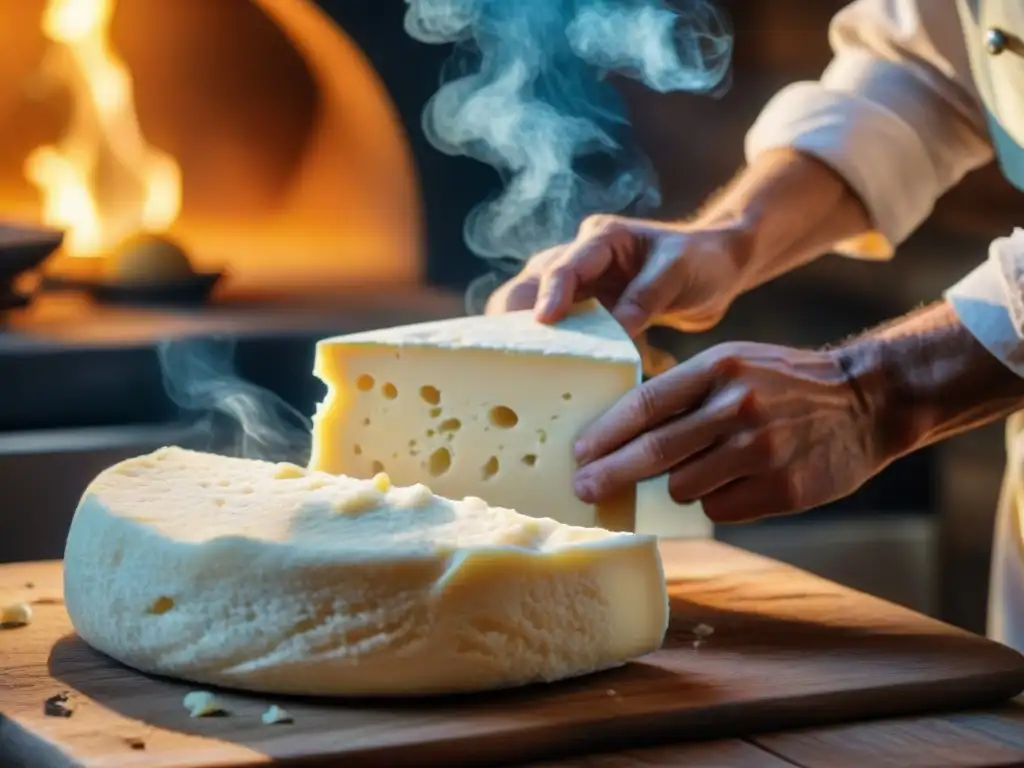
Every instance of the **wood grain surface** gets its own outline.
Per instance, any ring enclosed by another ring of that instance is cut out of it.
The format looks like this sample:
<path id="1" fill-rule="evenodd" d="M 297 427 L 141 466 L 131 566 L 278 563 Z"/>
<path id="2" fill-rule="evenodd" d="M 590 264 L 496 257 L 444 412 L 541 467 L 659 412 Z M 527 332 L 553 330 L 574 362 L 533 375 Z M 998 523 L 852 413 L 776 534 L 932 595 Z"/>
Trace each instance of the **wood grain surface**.
<path id="1" fill-rule="evenodd" d="M 755 745 L 738 739 L 729 739 L 680 745 L 620 751 L 547 762 L 531 764 L 525 768 L 661 768 L 681 766 L 691 766 L 695 768 L 793 768 L 794 764 Z"/>
<path id="2" fill-rule="evenodd" d="M 752 739 L 753 743 L 804 768 L 948 768 L 989 768 L 1024 765 L 1024 706 L 1016 704 L 989 711 L 978 711 L 842 725 L 759 736 Z"/>
<path id="3" fill-rule="evenodd" d="M 690 766 L 697 768 L 1002 768 L 1024 765 L 1024 704 L 1010 703 L 997 708 L 929 716 L 908 717 L 798 730 L 754 737 L 629 750 L 533 764 L 527 768 L 663 768 L 669 766 Z"/>
<path id="4" fill-rule="evenodd" d="M 140 675 L 91 650 L 74 635 L 62 606 L 59 562 L 0 566 L 0 603 L 23 599 L 34 604 L 36 619 L 27 627 L 0 631 L 0 764 L 40 766 L 248 766 L 268 763 L 370 765 L 475 765 L 550 760 L 604 750 L 632 750 L 669 741 L 709 740 L 868 718 L 984 706 L 1005 700 L 1024 690 L 1024 658 L 1002 646 L 773 561 L 711 541 L 677 541 L 661 545 L 672 596 L 672 624 L 665 648 L 623 668 L 574 681 L 498 694 L 405 702 L 328 702 L 223 693 L 231 714 L 225 717 L 190 719 L 181 698 L 195 686 Z M 775 767 L 773 739 L 797 738 L 783 733 L 755 743 L 735 741 L 689 746 L 689 750 L 732 750 L 731 761 L 645 763 Z M 842 726 L 809 742 L 788 742 L 804 751 L 807 766 L 844 739 Z M 44 715 L 44 700 L 66 690 L 75 713 L 69 719 Z M 295 716 L 294 724 L 262 725 L 259 715 L 273 702 L 285 707 Z M 699 623 L 714 629 L 701 643 L 694 630 Z"/>

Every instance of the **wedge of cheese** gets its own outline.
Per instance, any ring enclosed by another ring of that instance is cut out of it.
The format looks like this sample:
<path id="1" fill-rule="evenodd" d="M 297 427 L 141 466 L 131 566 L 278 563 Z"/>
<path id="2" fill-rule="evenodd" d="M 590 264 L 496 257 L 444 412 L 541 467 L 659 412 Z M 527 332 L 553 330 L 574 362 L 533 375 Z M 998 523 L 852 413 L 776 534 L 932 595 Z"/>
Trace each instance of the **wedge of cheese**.
<path id="1" fill-rule="evenodd" d="M 316 695 L 415 695 L 486 690 L 561 679 L 615 666 L 659 648 L 667 629 L 668 605 L 663 570 L 654 537 L 576 527 L 490 505 L 475 497 L 452 502 L 421 484 L 394 488 L 384 474 L 365 480 L 311 471 L 292 465 L 222 457 L 170 447 L 110 467 L 91 483 L 76 510 L 67 540 L 64 565 L 65 603 L 75 629 L 89 645 L 138 670 L 209 684 L 273 693 Z"/>
<path id="2" fill-rule="evenodd" d="M 596 507 L 582 503 L 573 492 L 572 479 L 576 466 L 572 453 L 574 437 L 590 422 L 641 381 L 641 360 L 637 349 L 614 318 L 594 300 L 578 305 L 567 319 L 556 325 L 539 324 L 530 311 L 494 316 L 475 316 L 374 331 L 323 340 L 317 346 L 315 372 L 329 390 L 314 419 L 311 468 L 363 478 L 385 470 L 398 485 L 426 481 L 436 492 L 448 497 L 479 496 L 495 504 L 581 526 L 595 525 L 612 530 L 634 530 L 635 492 L 631 490 Z"/>

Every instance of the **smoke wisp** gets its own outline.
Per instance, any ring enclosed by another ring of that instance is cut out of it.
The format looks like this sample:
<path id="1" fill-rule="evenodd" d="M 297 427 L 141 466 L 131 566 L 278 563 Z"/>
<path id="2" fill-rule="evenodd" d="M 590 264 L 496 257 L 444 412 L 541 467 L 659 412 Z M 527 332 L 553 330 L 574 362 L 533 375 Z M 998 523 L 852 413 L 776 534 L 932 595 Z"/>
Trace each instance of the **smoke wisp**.
<path id="1" fill-rule="evenodd" d="M 474 207 L 464 224 L 464 238 L 470 250 L 487 261 L 493 271 L 473 283 L 467 296 L 467 311 L 477 313 L 494 287 L 518 271 L 529 255 L 572 238 L 580 222 L 592 213 L 651 212 L 661 201 L 652 165 L 632 139 L 624 102 L 607 78 L 611 73 L 631 78 L 656 91 L 708 92 L 721 84 L 727 73 L 733 43 L 721 16 L 709 0 L 676 0 L 678 11 L 662 0 L 408 0 L 404 27 L 413 38 L 431 44 L 456 44 L 442 74 L 440 87 L 425 107 L 422 126 L 429 141 L 444 153 L 472 158 L 495 167 L 502 184 L 498 194 Z M 189 339 L 162 342 L 157 349 L 167 394 L 182 411 L 198 416 L 210 439 L 206 450 L 224 454 L 306 465 L 310 450 L 311 421 L 274 394 L 240 378 L 235 371 L 233 342 Z"/>
<path id="2" fill-rule="evenodd" d="M 474 313 L 495 285 L 517 271 L 531 254 L 572 238 L 581 220 L 592 213 L 649 212 L 661 202 L 651 163 L 632 142 L 624 104 L 606 76 L 613 73 L 632 78 L 659 92 L 679 91 L 708 92 L 724 81 L 733 44 L 722 17 L 709 0 L 676 0 L 684 7 L 676 11 L 662 0 L 407 0 L 406 30 L 414 39 L 433 44 L 456 43 L 443 73 L 441 86 L 425 107 L 422 123 L 428 140 L 444 153 L 471 157 L 495 167 L 504 186 L 496 196 L 479 204 L 465 220 L 464 238 L 471 251 L 488 261 L 494 271 L 474 284 L 466 301 Z"/>
<path id="3" fill-rule="evenodd" d="M 183 339 L 162 341 L 157 348 L 165 390 L 172 401 L 184 412 L 195 415 L 208 438 L 205 450 L 224 455 L 272 461 L 287 461 L 306 466 L 310 455 L 311 435 L 310 420 L 272 392 L 242 379 L 236 374 L 234 362 L 235 343 L 227 340 Z"/>

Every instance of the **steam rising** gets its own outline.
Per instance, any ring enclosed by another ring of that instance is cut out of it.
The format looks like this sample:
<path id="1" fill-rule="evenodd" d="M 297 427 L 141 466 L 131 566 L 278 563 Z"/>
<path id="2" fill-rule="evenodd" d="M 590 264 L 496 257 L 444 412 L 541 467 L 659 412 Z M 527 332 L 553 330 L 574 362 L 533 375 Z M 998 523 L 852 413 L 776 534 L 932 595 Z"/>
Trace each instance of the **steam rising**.
<path id="1" fill-rule="evenodd" d="M 234 341 L 187 339 L 161 342 L 157 348 L 166 393 L 182 411 L 198 414 L 210 439 L 205 449 L 220 454 L 272 461 L 288 461 L 305 466 L 310 455 L 311 425 L 308 419 L 272 392 L 242 379 L 236 374 L 234 364 Z"/>
<path id="2" fill-rule="evenodd" d="M 494 166 L 505 186 L 501 192 L 473 209 L 464 226 L 467 247 L 490 263 L 495 271 L 474 283 L 467 298 L 469 312 L 479 312 L 493 287 L 519 270 L 524 260 L 534 253 L 572 238 L 582 218 L 597 212 L 648 212 L 661 202 L 654 172 L 647 158 L 633 145 L 623 102 L 605 78 L 610 72 L 632 78 L 657 91 L 708 91 L 720 83 L 727 71 L 732 39 L 708 0 L 681 0 L 686 10 L 676 13 L 660 0 L 407 0 L 406 29 L 415 39 L 434 44 L 457 43 L 442 76 L 442 85 L 424 109 L 423 126 L 430 143 L 447 154 L 467 156 Z M 251 458 L 306 464 L 310 448 L 310 421 L 272 393 L 239 378 L 234 371 L 232 342 L 188 340 L 161 343 L 158 352 L 168 395 L 182 410 L 202 414 L 210 435 L 208 450 Z"/>
<path id="3" fill-rule="evenodd" d="M 475 284 L 467 298 L 472 313 L 497 283 L 518 271 L 526 257 L 573 237 L 581 220 L 591 213 L 648 212 L 660 203 L 656 177 L 648 160 L 631 142 L 624 104 L 604 76 L 612 72 L 634 79 L 657 91 L 708 91 L 720 83 L 727 72 L 732 40 L 715 8 L 703 0 L 682 0 L 686 11 L 676 12 L 659 0 L 409 0 L 405 25 L 410 36 L 427 43 L 457 43 L 444 72 L 441 87 L 424 108 L 423 125 L 428 140 L 444 153 L 471 157 L 496 167 L 505 189 L 470 212 L 463 233 L 469 249 L 489 262 L 496 271 Z"/>

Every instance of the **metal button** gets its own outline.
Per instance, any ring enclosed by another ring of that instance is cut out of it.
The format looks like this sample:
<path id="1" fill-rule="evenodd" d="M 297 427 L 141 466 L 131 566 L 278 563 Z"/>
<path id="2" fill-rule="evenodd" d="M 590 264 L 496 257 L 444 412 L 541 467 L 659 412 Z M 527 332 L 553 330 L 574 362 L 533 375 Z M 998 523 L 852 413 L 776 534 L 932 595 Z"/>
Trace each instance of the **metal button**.
<path id="1" fill-rule="evenodd" d="M 997 28 L 990 28 L 986 31 L 985 38 L 985 47 L 989 54 L 994 56 L 1002 53 L 1008 48 L 1008 40 L 1006 34 L 1001 30 Z"/>

